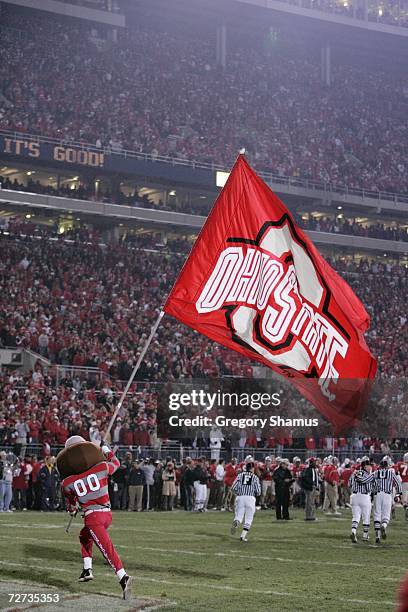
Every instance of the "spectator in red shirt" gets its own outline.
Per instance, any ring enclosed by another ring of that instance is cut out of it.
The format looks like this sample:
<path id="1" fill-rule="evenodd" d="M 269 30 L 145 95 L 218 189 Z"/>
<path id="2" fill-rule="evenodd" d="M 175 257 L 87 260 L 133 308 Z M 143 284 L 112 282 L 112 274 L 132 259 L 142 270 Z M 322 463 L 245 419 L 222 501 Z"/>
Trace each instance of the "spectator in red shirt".
<path id="1" fill-rule="evenodd" d="M 234 507 L 235 499 L 235 495 L 231 488 L 235 480 L 239 470 L 237 459 L 233 457 L 230 462 L 225 467 L 224 481 L 225 487 L 224 508 L 229 511 L 233 511 Z"/>
<path id="2" fill-rule="evenodd" d="M 350 496 L 349 479 L 353 471 L 350 460 L 346 459 L 343 467 L 341 471 L 340 480 L 340 504 L 350 509 Z"/>
<path id="3" fill-rule="evenodd" d="M 29 438 L 31 443 L 37 443 L 39 442 L 40 432 L 42 425 L 37 419 L 36 415 L 34 414 L 28 422 L 29 432 Z"/>
<path id="4" fill-rule="evenodd" d="M 340 516 L 338 509 L 338 496 L 339 494 L 338 489 L 340 478 L 338 468 L 338 459 L 334 457 L 329 460 L 324 471 L 325 494 L 323 506 L 323 511 L 329 515 Z"/>

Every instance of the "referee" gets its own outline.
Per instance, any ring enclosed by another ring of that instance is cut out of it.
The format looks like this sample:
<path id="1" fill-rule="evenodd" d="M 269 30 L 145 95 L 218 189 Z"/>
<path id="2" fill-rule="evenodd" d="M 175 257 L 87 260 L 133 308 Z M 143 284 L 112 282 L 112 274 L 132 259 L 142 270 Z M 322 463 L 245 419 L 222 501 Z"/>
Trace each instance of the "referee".
<path id="1" fill-rule="evenodd" d="M 393 497 L 393 492 L 394 486 L 399 497 L 402 493 L 402 488 L 400 479 L 396 476 L 395 472 L 390 466 L 390 458 L 384 457 L 380 464 L 380 467 L 373 473 L 374 481 L 373 490 L 375 494 L 374 511 L 374 527 L 376 535 L 376 543 L 380 543 L 380 532 L 382 539 L 386 539 L 387 535 L 387 527 L 390 519 Z"/>
<path id="2" fill-rule="evenodd" d="M 231 490 L 236 494 L 235 515 L 231 528 L 231 535 L 234 535 L 239 525 L 243 522 L 243 527 L 240 539 L 243 542 L 248 542 L 247 535 L 252 523 L 256 508 L 255 505 L 256 497 L 261 494 L 261 485 L 258 476 L 254 474 L 254 462 L 248 462 L 245 466 L 245 470 L 239 474 L 232 485 Z"/>
<path id="3" fill-rule="evenodd" d="M 371 510 L 371 493 L 373 489 L 374 478 L 371 472 L 371 464 L 369 460 L 361 463 L 360 469 L 351 475 L 348 482 L 351 492 L 352 526 L 350 538 L 353 543 L 357 543 L 357 529 L 361 519 L 363 523 L 363 541 L 369 541 L 369 533 Z"/>

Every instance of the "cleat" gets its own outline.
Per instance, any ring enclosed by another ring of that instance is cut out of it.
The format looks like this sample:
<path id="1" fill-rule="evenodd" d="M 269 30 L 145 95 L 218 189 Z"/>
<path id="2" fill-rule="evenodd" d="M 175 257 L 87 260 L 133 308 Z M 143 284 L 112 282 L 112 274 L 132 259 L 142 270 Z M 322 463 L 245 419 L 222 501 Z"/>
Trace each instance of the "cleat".
<path id="1" fill-rule="evenodd" d="M 380 544 L 380 538 L 377 534 L 375 541 L 376 544 Z"/>
<path id="2" fill-rule="evenodd" d="M 124 600 L 128 600 L 130 598 L 133 579 L 132 577 L 126 574 L 124 575 L 120 581 L 120 583 L 122 590 L 123 594 L 123 598 Z"/>
<path id="3" fill-rule="evenodd" d="M 241 542 L 246 542 L 247 544 L 248 540 L 246 536 L 241 536 L 240 539 Z"/>
<path id="4" fill-rule="evenodd" d="M 91 569 L 83 569 L 83 570 L 78 580 L 80 582 L 87 582 L 93 580 L 93 576 L 92 571 Z"/>
<path id="5" fill-rule="evenodd" d="M 236 531 L 238 527 L 239 523 L 237 520 L 234 520 L 231 526 L 231 527 L 230 531 L 231 535 L 235 535 Z"/>
<path id="6" fill-rule="evenodd" d="M 352 543 L 357 543 L 357 537 L 355 533 L 351 533 L 350 536 L 350 540 L 351 538 Z"/>
<path id="7" fill-rule="evenodd" d="M 362 537 L 363 541 L 364 541 L 368 542 L 369 540 L 369 535 L 367 534 L 368 535 L 363 534 L 363 539 Z"/>
<path id="8" fill-rule="evenodd" d="M 385 526 L 381 526 L 381 537 L 384 541 L 387 537 L 386 528 Z"/>

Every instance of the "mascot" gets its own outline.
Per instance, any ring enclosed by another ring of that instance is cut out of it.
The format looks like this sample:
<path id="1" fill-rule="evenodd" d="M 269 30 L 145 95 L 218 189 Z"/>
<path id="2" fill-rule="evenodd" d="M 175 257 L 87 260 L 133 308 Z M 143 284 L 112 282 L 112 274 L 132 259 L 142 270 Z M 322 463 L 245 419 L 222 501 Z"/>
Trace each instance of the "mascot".
<path id="1" fill-rule="evenodd" d="M 92 550 L 94 541 L 108 563 L 116 571 L 123 593 L 123 599 L 129 599 L 132 579 L 126 572 L 107 532 L 112 521 L 112 517 L 108 489 L 108 477 L 114 473 L 120 464 L 118 460 L 106 444 L 101 448 L 79 436 L 72 436 L 65 442 L 65 448 L 57 455 L 57 466 L 62 480 L 61 487 L 66 500 L 67 511 L 74 517 L 79 510 L 83 512 L 84 524 L 79 536 L 83 561 L 83 570 L 79 578 L 79 582 L 86 582 L 93 579 L 92 568 Z"/>

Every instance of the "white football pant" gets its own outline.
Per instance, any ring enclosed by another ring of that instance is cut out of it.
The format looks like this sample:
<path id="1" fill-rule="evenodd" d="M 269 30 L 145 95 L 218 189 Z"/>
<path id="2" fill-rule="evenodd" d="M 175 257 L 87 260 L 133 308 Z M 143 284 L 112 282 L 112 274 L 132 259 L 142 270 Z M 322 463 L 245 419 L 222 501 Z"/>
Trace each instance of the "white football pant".
<path id="1" fill-rule="evenodd" d="M 207 491 L 207 485 L 203 484 L 200 484 L 199 480 L 194 482 L 195 498 L 195 508 L 194 508 L 196 511 L 204 509 L 205 503 L 206 503 Z"/>
<path id="2" fill-rule="evenodd" d="M 255 503 L 255 497 L 247 495 L 243 495 L 241 496 L 237 496 L 235 506 L 235 520 L 240 523 L 244 523 L 243 526 L 244 529 L 249 530 L 252 524 L 254 515 L 256 510 Z"/>
<path id="3" fill-rule="evenodd" d="M 408 501 L 408 482 L 403 482 L 402 485 L 402 502 L 404 506 L 407 505 Z"/>
<path id="4" fill-rule="evenodd" d="M 374 508 L 374 528 L 379 529 L 381 525 L 387 526 L 390 520 L 393 499 L 391 494 L 383 492 L 379 492 L 375 495 Z"/>
<path id="5" fill-rule="evenodd" d="M 356 493 L 351 495 L 350 499 L 352 512 L 352 528 L 357 529 L 361 519 L 364 526 L 370 526 L 371 506 L 371 499 L 369 494 L 360 493 Z"/>

